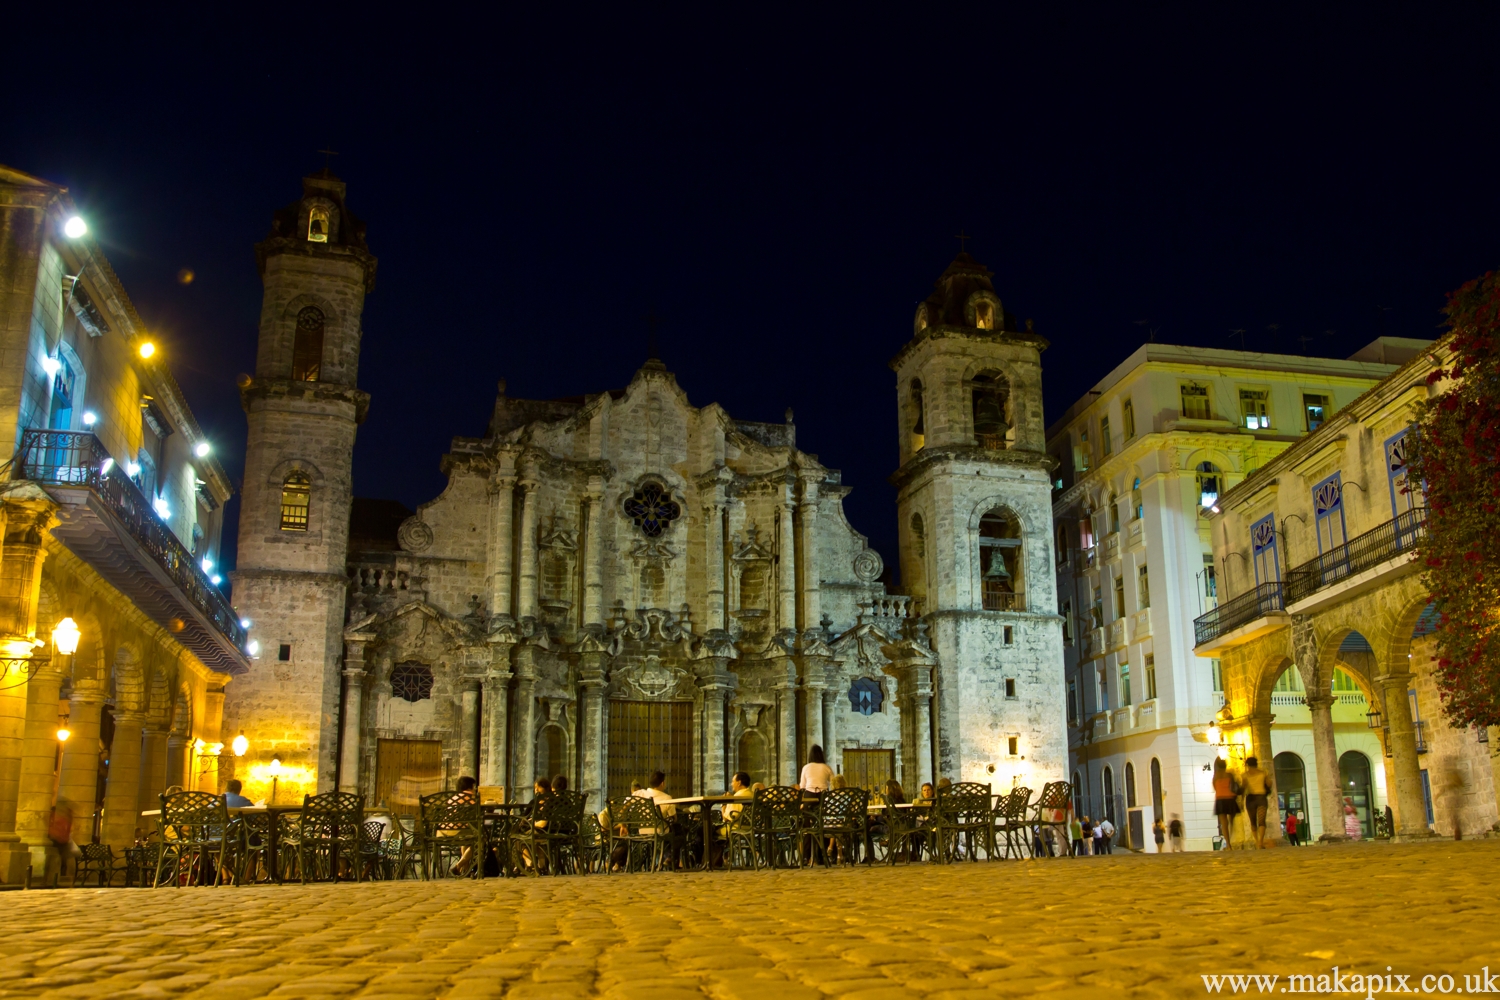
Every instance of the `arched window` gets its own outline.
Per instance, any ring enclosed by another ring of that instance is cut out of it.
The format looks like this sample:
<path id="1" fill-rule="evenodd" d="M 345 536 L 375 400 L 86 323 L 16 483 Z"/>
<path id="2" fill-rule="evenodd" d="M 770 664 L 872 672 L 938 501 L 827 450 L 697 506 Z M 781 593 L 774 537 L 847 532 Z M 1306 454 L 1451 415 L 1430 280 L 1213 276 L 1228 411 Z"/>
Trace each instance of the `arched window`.
<path id="1" fill-rule="evenodd" d="M 1133 520 L 1142 520 L 1144 510 L 1141 480 L 1138 476 L 1134 478 L 1132 489 L 1132 496 Z"/>
<path id="2" fill-rule="evenodd" d="M 1082 798 L 1082 786 L 1079 772 L 1075 770 L 1072 776 L 1072 794 L 1074 815 L 1080 817 L 1086 814 L 1085 804 Z"/>
<path id="3" fill-rule="evenodd" d="M 1111 767 L 1107 766 L 1103 769 L 1103 806 L 1104 818 L 1108 819 L 1112 824 L 1118 825 L 1115 816 L 1115 804 L 1114 775 Z"/>
<path id="4" fill-rule="evenodd" d="M 920 513 L 914 512 L 909 523 L 910 531 L 911 559 L 908 571 L 912 577 L 907 583 L 909 592 L 914 596 L 925 597 L 925 526 Z"/>
<path id="5" fill-rule="evenodd" d="M 284 531 L 307 531 L 309 526 L 311 481 L 307 475 L 300 471 L 293 471 L 284 479 L 281 496 L 281 507 L 280 528 Z"/>
<path id="6" fill-rule="evenodd" d="M 1025 611 L 1020 527 L 1014 516 L 997 508 L 981 517 L 979 528 L 980 568 L 982 609 L 1000 611 Z"/>
<path id="7" fill-rule="evenodd" d="M 1111 492 L 1109 502 L 1110 513 L 1109 514 L 1111 532 L 1119 532 L 1121 524 L 1119 509 L 1118 498 L 1117 493 Z"/>
<path id="8" fill-rule="evenodd" d="M 297 318 L 293 354 L 292 376 L 293 380 L 319 381 L 324 339 L 325 320 L 323 312 L 318 308 L 310 306 L 300 310 Z"/>
<path id="9" fill-rule="evenodd" d="M 925 435 L 924 404 L 924 389 L 920 379 L 913 379 L 910 384 L 910 400 L 913 413 L 912 433 L 920 438 Z M 917 448 L 922 447 L 919 441 Z"/>
<path id="10" fill-rule="evenodd" d="M 1132 762 L 1126 761 L 1124 772 L 1126 804 L 1129 809 L 1137 806 L 1135 770 Z"/>
<path id="11" fill-rule="evenodd" d="M 977 328 L 984 330 L 993 330 L 995 326 L 995 309 L 993 303 L 985 300 L 979 300 L 975 305 L 975 324 Z"/>
<path id="12" fill-rule="evenodd" d="M 1001 372 L 987 371 L 976 374 L 970 382 L 973 423 L 976 444 L 991 450 L 1002 450 L 1008 447 L 1008 438 L 1011 428 L 1008 381 Z"/>
<path id="13" fill-rule="evenodd" d="M 1196 471 L 1199 494 L 1200 508 L 1206 509 L 1211 508 L 1216 504 L 1221 489 L 1219 469 L 1211 462 L 1205 461 L 1198 464 Z"/>
<path id="14" fill-rule="evenodd" d="M 565 734 L 559 725 L 545 725 L 538 734 L 534 770 L 536 778 L 550 778 L 565 773 L 568 769 Z"/>
<path id="15" fill-rule="evenodd" d="M 327 243 L 329 238 L 329 213 L 326 208 L 319 206 L 313 206 L 310 210 L 309 216 L 308 241 L 322 243 Z"/>
<path id="16" fill-rule="evenodd" d="M 1153 814 L 1156 819 L 1161 819 L 1163 815 L 1163 789 L 1161 765 L 1158 758 L 1153 757 L 1150 766 L 1150 774 Z"/>

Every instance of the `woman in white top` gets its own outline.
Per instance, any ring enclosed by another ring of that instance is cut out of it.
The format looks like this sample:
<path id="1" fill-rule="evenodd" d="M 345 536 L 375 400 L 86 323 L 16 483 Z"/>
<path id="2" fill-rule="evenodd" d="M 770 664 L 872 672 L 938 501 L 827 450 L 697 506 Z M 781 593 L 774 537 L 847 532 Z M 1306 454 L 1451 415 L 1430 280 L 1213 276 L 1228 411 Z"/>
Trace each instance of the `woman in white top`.
<path id="1" fill-rule="evenodd" d="M 820 745 L 812 745 L 809 754 L 809 762 L 803 767 L 799 780 L 799 788 L 805 791 L 822 793 L 827 791 L 830 787 L 833 772 L 826 762 L 824 752 Z"/>

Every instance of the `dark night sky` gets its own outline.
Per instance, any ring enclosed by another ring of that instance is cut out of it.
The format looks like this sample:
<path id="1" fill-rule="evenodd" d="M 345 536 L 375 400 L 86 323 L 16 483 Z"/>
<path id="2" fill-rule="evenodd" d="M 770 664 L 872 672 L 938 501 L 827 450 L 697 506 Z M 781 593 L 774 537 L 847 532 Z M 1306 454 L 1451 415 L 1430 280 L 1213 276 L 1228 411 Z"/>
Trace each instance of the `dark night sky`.
<path id="1" fill-rule="evenodd" d="M 234 377 L 253 366 L 260 291 L 251 249 L 330 143 L 381 270 L 367 307 L 360 383 L 374 398 L 356 450 L 355 492 L 419 504 L 442 490 L 438 463 L 451 436 L 483 433 L 499 376 L 516 396 L 552 398 L 624 385 L 645 356 L 645 313 L 660 313 L 662 355 L 696 405 L 717 401 L 739 418 L 778 421 L 794 406 L 801 445 L 845 473 L 849 519 L 894 563 L 894 390 L 886 362 L 910 334 L 912 312 L 968 232 L 1005 305 L 1053 341 L 1043 359 L 1050 420 L 1144 340 L 1236 347 L 1235 328 L 1257 349 L 1346 355 L 1377 335 L 1433 336 L 1446 292 L 1497 264 L 1496 8 L 1428 5 L 1203 14 L 1166 8 L 990 20 L 975 6 L 896 18 L 852 6 L 821 21 L 794 9 L 750 8 L 742 19 L 660 8 L 606 21 L 580 6 L 551 21 L 433 12 L 430 28 L 372 13 L 361 27 L 309 7 L 287 24 L 95 18 L 53 16 L 1 62 L 0 162 L 69 185 L 234 476 L 241 471 L 244 428 Z"/>

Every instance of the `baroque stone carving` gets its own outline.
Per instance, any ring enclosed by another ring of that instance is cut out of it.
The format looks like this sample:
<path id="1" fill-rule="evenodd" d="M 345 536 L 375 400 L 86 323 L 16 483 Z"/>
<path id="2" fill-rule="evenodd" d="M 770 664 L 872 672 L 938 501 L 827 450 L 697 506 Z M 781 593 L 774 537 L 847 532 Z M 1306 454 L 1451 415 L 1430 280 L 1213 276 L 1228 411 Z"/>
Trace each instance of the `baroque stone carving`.
<path id="1" fill-rule="evenodd" d="M 421 520 L 419 516 L 414 516 L 404 520 L 398 529 L 397 536 L 398 544 L 406 551 L 416 553 L 424 551 L 432 545 L 434 537 L 431 527 Z"/>
<path id="2" fill-rule="evenodd" d="M 853 564 L 854 573 L 858 578 L 867 583 L 872 583 L 879 578 L 883 570 L 883 560 L 875 550 L 866 548 L 855 557 Z"/>

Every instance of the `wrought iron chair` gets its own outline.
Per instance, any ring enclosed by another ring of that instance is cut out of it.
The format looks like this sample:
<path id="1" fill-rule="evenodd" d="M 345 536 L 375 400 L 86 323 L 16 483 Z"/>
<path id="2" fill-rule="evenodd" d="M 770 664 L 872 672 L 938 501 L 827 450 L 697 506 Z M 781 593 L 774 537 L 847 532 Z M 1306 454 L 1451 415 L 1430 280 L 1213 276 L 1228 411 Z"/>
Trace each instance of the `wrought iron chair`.
<path id="1" fill-rule="evenodd" d="M 642 866 L 651 871 L 659 871 L 663 865 L 670 841 L 670 825 L 653 799 L 629 794 L 610 801 L 609 806 L 609 827 L 608 831 L 609 859 L 611 871 L 617 862 L 625 872 L 633 872 Z"/>
<path id="2" fill-rule="evenodd" d="M 1048 830 L 1055 830 L 1059 844 L 1069 844 L 1068 829 L 1068 812 L 1072 804 L 1072 785 L 1066 781 L 1047 782 L 1032 809 L 1031 823 L 1035 826 L 1044 846 L 1051 850 L 1051 844 L 1047 837 Z M 1067 852 L 1063 851 L 1057 856 L 1066 856 Z"/>
<path id="3" fill-rule="evenodd" d="M 422 845 L 417 818 L 397 813 L 391 816 L 395 825 L 391 836 L 381 842 L 380 848 L 388 878 L 397 879 L 416 878 L 421 871 Z"/>
<path id="4" fill-rule="evenodd" d="M 182 791 L 170 795 L 160 794 L 162 840 L 156 857 L 154 886 L 160 887 L 170 880 L 174 885 L 219 884 L 222 879 L 224 863 L 230 859 L 227 844 L 229 820 L 222 796 L 200 791 Z"/>
<path id="5" fill-rule="evenodd" d="M 802 860 L 802 846 L 803 834 L 810 833 L 803 805 L 803 790 L 794 786 L 773 786 L 756 791 L 753 801 L 760 804 L 762 808 L 756 811 L 755 820 L 758 824 L 754 841 L 760 862 L 772 867 L 799 867 Z"/>
<path id="6" fill-rule="evenodd" d="M 233 873 L 237 884 L 251 883 L 270 880 L 270 852 L 272 817 L 269 813 L 242 813 L 232 816 L 230 822 L 229 843 L 232 859 L 225 867 Z"/>
<path id="7" fill-rule="evenodd" d="M 383 842 L 385 838 L 386 825 L 378 820 L 366 820 L 363 824 L 363 835 L 360 846 L 359 863 L 364 870 L 372 879 L 386 877 L 385 856 L 383 848 Z"/>
<path id="8" fill-rule="evenodd" d="M 830 846 L 836 846 L 842 862 L 852 865 L 859 859 L 861 846 L 869 848 L 869 792 L 861 788 L 831 789 L 821 796 L 816 808 L 815 848 L 826 866 L 831 863 Z"/>
<path id="9" fill-rule="evenodd" d="M 125 887 L 146 887 L 154 881 L 156 870 L 156 862 L 161 846 L 161 841 L 152 839 L 124 850 L 125 866 Z"/>
<path id="10" fill-rule="evenodd" d="M 467 852 L 473 871 L 483 878 L 485 846 L 483 814 L 478 796 L 472 791 L 444 791 L 420 797 L 422 869 L 424 880 L 449 874 Z"/>
<path id="11" fill-rule="evenodd" d="M 300 815 L 295 813 L 279 813 L 271 821 L 277 824 L 277 842 L 276 877 L 278 882 L 283 883 L 290 878 L 300 878 L 301 870 L 300 856 L 301 836 Z"/>
<path id="12" fill-rule="evenodd" d="M 977 861 L 978 847 L 983 846 L 988 858 L 995 855 L 991 785 L 987 783 L 961 782 L 947 787 L 938 787 L 930 822 L 935 859 L 940 863 L 948 863 L 960 856 L 960 845 L 969 861 Z"/>
<path id="13" fill-rule="evenodd" d="M 1005 846 L 1002 856 L 1019 858 L 1029 856 L 1031 851 L 1031 841 L 1028 818 L 1030 813 L 1031 790 L 1023 786 L 1016 786 L 995 805 L 995 836 L 997 840 L 1003 835 Z"/>
<path id="14" fill-rule="evenodd" d="M 110 886 L 118 869 L 118 862 L 108 845 L 89 843 L 80 846 L 81 854 L 75 863 L 72 879 L 72 886 L 76 888 L 81 878 L 86 887 L 90 876 L 96 877 L 100 888 Z"/>
<path id="15" fill-rule="evenodd" d="M 886 803 L 883 814 L 884 832 L 877 842 L 877 850 L 883 853 L 884 860 L 893 866 L 898 860 L 919 861 L 923 848 L 929 840 L 929 831 L 914 809 L 898 807 L 894 804 Z"/>
<path id="16" fill-rule="evenodd" d="M 560 874 L 570 866 L 576 868 L 579 856 L 586 799 L 582 793 L 574 791 L 554 791 L 535 800 L 527 821 L 513 828 L 509 839 L 512 866 L 519 871 L 529 871 L 534 874 Z"/>
<path id="17" fill-rule="evenodd" d="M 297 848 L 299 872 L 304 885 L 309 879 L 339 881 L 341 860 L 352 867 L 355 882 L 364 880 L 360 861 L 364 837 L 363 818 L 364 798 L 362 794 L 343 792 L 329 792 L 305 797 L 298 825 L 299 842 Z"/>

